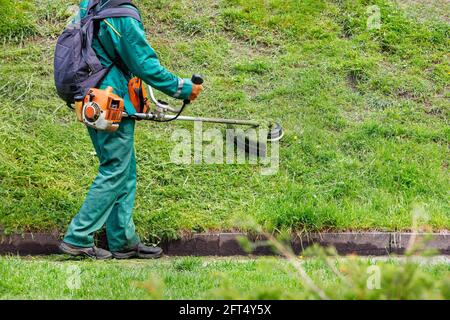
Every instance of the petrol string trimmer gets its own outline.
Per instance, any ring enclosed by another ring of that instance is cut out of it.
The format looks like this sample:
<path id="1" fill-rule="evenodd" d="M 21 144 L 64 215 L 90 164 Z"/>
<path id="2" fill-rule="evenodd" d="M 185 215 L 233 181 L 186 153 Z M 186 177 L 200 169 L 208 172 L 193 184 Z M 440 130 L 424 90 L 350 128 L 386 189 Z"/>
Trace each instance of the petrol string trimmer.
<path id="1" fill-rule="evenodd" d="M 152 88 L 147 86 L 149 92 L 139 78 L 132 78 L 129 84 L 130 99 L 134 105 L 141 104 L 138 107 L 139 112 L 132 115 L 127 114 L 124 110 L 124 103 L 123 99 L 112 93 L 112 88 L 110 87 L 105 90 L 95 89 L 90 89 L 88 94 L 81 100 L 76 101 L 75 108 L 78 120 L 95 129 L 112 132 L 116 131 L 122 118 L 131 118 L 139 120 L 148 120 L 158 122 L 185 121 L 194 121 L 234 125 L 240 125 L 249 126 L 255 128 L 259 128 L 264 125 L 258 121 L 250 120 L 230 119 L 218 118 L 183 116 L 182 113 L 190 101 L 185 99 L 181 108 L 176 108 L 172 107 L 167 103 L 156 99 Z M 267 141 L 272 142 L 279 141 L 284 135 L 283 129 L 279 123 L 274 122 L 269 124 Z M 192 75 L 192 83 L 201 85 L 204 81 L 200 75 Z M 150 100 L 155 106 L 154 110 L 150 110 Z"/>

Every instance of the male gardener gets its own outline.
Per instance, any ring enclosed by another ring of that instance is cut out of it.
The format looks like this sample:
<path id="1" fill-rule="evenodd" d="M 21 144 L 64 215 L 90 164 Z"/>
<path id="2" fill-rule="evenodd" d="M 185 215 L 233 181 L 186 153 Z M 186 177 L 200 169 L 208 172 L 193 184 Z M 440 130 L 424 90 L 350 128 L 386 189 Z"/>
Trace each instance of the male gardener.
<path id="1" fill-rule="evenodd" d="M 162 250 L 157 247 L 143 245 L 136 233 L 132 215 L 134 205 L 136 186 L 136 162 L 134 148 L 134 135 L 135 121 L 127 118 L 122 120 L 119 129 L 113 133 L 88 128 L 89 134 L 100 162 L 99 171 L 78 214 L 74 217 L 60 246 L 62 252 L 72 255 L 83 255 L 98 259 L 116 258 L 121 259 L 138 257 L 143 258 L 156 258 L 162 256 Z M 193 84 L 190 80 L 177 77 L 161 66 L 155 52 L 146 40 L 143 25 L 132 17 L 122 17 L 118 18 L 110 18 L 100 21 L 92 46 L 102 64 L 112 68 L 101 83 L 100 90 L 111 86 L 116 94 L 124 99 L 127 113 L 135 113 L 128 92 L 128 81 L 132 75 L 141 78 L 144 82 L 174 98 L 195 100 L 202 90 L 202 86 Z M 94 246 L 93 234 L 105 225 L 108 243 L 110 252 Z M 82 0 L 80 6 L 80 16 L 85 16 L 90 0 Z M 110 0 L 102 0 L 100 5 Z"/>

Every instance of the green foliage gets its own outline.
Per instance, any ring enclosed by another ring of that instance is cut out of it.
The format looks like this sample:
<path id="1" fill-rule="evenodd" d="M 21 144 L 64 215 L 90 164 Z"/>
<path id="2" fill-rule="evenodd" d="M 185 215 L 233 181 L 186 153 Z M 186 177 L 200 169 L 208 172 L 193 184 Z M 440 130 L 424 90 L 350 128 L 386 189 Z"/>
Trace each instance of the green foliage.
<path id="1" fill-rule="evenodd" d="M 334 263 L 337 271 L 341 273 L 343 278 L 342 282 L 326 289 L 326 294 L 333 299 L 338 299 L 342 297 L 345 299 L 398 300 L 443 299 L 449 294 L 447 284 L 450 275 L 447 271 L 441 281 L 436 281 L 427 271 L 428 267 L 421 265 L 409 257 L 404 261 L 396 261 L 393 259 L 389 262 L 365 262 L 354 257 L 341 262 L 334 257 L 330 263 L 330 258 L 320 249 L 315 248 L 315 257 L 318 257 L 327 264 Z"/>
<path id="2" fill-rule="evenodd" d="M 175 128 L 192 129 L 192 124 L 179 122 L 166 125 L 140 122 L 137 126 L 138 189 L 135 214 L 137 228 L 144 239 L 176 238 L 185 232 L 246 229 L 239 223 L 250 216 L 270 230 L 289 229 L 324 230 L 370 229 L 395 230 L 408 229 L 411 224 L 411 208 L 417 203 L 423 204 L 430 218 L 428 222 L 434 230 L 450 229 L 448 151 L 450 111 L 446 89 L 449 80 L 448 45 L 449 26 L 444 20 L 425 16 L 418 20 L 413 17 L 414 6 L 399 6 L 392 1 L 335 0 L 199 1 L 136 0 L 141 9 L 149 40 L 158 53 L 163 64 L 181 76 L 202 72 L 206 79 L 204 95 L 186 111 L 191 115 L 280 120 L 287 133 L 280 146 L 280 171 L 274 176 L 262 176 L 257 165 L 177 165 L 170 162 L 169 154 L 175 144 L 169 139 Z M 97 169 L 97 161 L 85 130 L 57 97 L 53 85 L 52 58 L 55 39 L 68 20 L 67 0 L 36 0 L 29 8 L 40 36 L 17 43 L 5 42 L 0 49 L 0 98 L 2 102 L 0 122 L 0 224 L 8 231 L 64 230 L 80 206 Z M 376 4 L 381 12 L 381 29 L 367 29 L 367 7 Z"/>
<path id="3" fill-rule="evenodd" d="M 34 21 L 29 11 L 32 6 L 28 0 L 15 1 L 5 0 L 0 0 L 0 40 L 16 41 L 24 38 L 36 32 Z"/>
<path id="4" fill-rule="evenodd" d="M 286 272 L 298 276 L 298 280 L 301 285 L 294 290 L 285 291 L 284 283 L 268 286 L 256 283 L 254 289 L 250 292 L 242 292 L 231 278 L 225 278 L 221 283 L 220 287 L 213 291 L 214 298 L 221 299 L 307 299 L 358 300 L 425 300 L 446 299 L 449 295 L 450 270 L 447 264 L 438 274 L 443 277 L 436 278 L 436 272 L 430 272 L 433 267 L 417 261 L 418 257 L 400 260 L 393 258 L 383 261 L 372 259 L 363 259 L 352 256 L 346 258 L 338 257 L 333 249 L 325 249 L 315 246 L 307 249 L 302 257 L 290 259 L 292 266 L 283 266 L 273 264 L 264 271 L 269 273 L 278 272 Z M 309 286 L 305 277 L 309 277 L 314 284 L 314 288 Z M 306 270 L 305 276 L 299 275 L 299 268 Z M 294 264 L 292 259 L 297 260 L 298 264 Z"/>
<path id="5" fill-rule="evenodd" d="M 35 6 L 34 13 L 37 27 L 41 36 L 48 38 L 56 38 L 62 31 L 72 20 L 78 13 L 78 4 L 81 2 L 77 0 L 34 0 Z"/>
<path id="6" fill-rule="evenodd" d="M 439 280 L 428 271 L 433 262 L 433 257 L 439 259 L 443 257 L 434 257 L 438 253 L 427 246 L 432 237 L 416 239 L 414 234 L 428 229 L 426 223 L 428 219 L 423 207 L 418 206 L 413 209 L 412 235 L 402 257 L 376 258 L 362 259 L 354 255 L 345 257 L 339 256 L 335 248 L 331 247 L 321 247 L 318 243 L 308 247 L 302 251 L 300 256 L 296 256 L 291 247 L 292 233 L 287 230 L 282 230 L 275 236 L 261 231 L 262 227 L 255 223 L 247 222 L 253 231 L 263 235 L 266 240 L 253 243 L 249 241 L 241 241 L 241 246 L 245 249 L 258 247 L 260 245 L 270 246 L 287 261 L 287 265 L 268 265 L 260 271 L 267 273 L 286 272 L 297 277 L 301 286 L 292 291 L 284 291 L 284 283 L 278 283 L 274 286 L 266 286 L 256 283 L 254 289 L 249 293 L 244 293 L 239 290 L 232 278 L 225 277 L 222 281 L 220 287 L 213 291 L 215 298 L 224 299 L 315 299 L 328 300 L 332 299 L 365 300 L 403 300 L 446 299 L 450 293 L 449 289 L 450 271 L 448 263 Z M 311 273 L 310 266 L 314 266 L 315 271 Z"/>
<path id="7" fill-rule="evenodd" d="M 182 258 L 176 261 L 173 265 L 174 269 L 178 271 L 190 271 L 190 272 L 194 271 L 198 271 L 198 270 L 201 266 L 202 262 L 200 258 L 194 257 L 185 257 L 187 258 Z"/>
<path id="8" fill-rule="evenodd" d="M 207 299 L 230 298 L 276 299 L 309 298 L 313 299 L 318 298 L 306 288 L 291 265 L 285 259 L 271 258 L 250 259 L 244 258 L 223 259 L 211 258 L 165 258 L 155 261 L 132 260 L 128 261 L 115 261 L 69 260 L 62 256 L 32 258 L 0 257 L 0 299 Z M 449 281 L 450 271 L 448 263 L 442 262 L 407 264 L 392 259 L 385 262 L 368 259 L 344 258 L 336 264 L 347 277 L 355 281 L 355 292 L 349 289 L 321 258 L 303 258 L 302 265 L 313 280 L 325 288 L 330 297 L 345 299 L 365 298 L 369 299 L 395 297 L 400 298 L 449 298 Z M 373 274 L 366 269 L 372 265 L 381 266 L 381 289 L 371 291 L 364 289 L 368 278 Z M 189 260 L 198 260 L 203 267 L 190 270 L 178 270 L 175 266 Z M 397 283 L 403 290 L 408 283 L 412 286 L 405 292 L 400 292 L 393 289 Z M 412 279 L 408 278 L 415 269 Z"/>

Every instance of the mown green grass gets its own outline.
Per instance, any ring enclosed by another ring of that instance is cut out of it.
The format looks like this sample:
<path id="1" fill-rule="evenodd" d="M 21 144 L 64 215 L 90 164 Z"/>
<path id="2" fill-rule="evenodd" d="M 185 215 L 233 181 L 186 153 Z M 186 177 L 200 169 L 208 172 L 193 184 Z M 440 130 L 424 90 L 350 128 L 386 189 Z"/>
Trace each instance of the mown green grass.
<path id="1" fill-rule="evenodd" d="M 280 147 L 280 171 L 274 176 L 262 176 L 258 165 L 178 165 L 171 163 L 169 155 L 175 144 L 170 138 L 174 128 L 193 128 L 188 122 L 166 125 L 139 122 L 136 143 L 139 179 L 135 215 L 136 226 L 143 238 L 177 237 L 182 232 L 240 229 L 242 220 L 250 216 L 270 230 L 285 228 L 308 230 L 407 230 L 411 225 L 411 211 L 417 205 L 422 206 L 429 217 L 427 223 L 435 230 L 450 229 L 448 150 L 450 133 L 448 95 L 449 68 L 448 55 L 449 26 L 445 20 L 434 14 L 416 19 L 414 15 L 420 8 L 383 0 L 288 0 L 136 1 L 141 9 L 149 40 L 158 52 L 164 65 L 183 76 L 200 71 L 206 78 L 205 93 L 186 113 L 210 116 L 281 120 L 287 133 Z M 62 10 L 68 1 L 40 0 L 36 8 L 28 7 L 39 34 L 24 41 L 9 41 L 0 46 L 0 96 L 2 107 L 0 118 L 0 223 L 7 231 L 63 230 L 80 206 L 97 169 L 97 161 L 85 129 L 56 96 L 52 78 L 52 55 L 56 38 L 70 16 Z M 381 30 L 367 30 L 367 10 L 369 5 L 378 5 L 381 13 Z"/>
<path id="2" fill-rule="evenodd" d="M 220 259 L 187 257 L 183 258 L 164 258 L 158 261 L 96 261 L 86 260 L 78 261 L 68 260 L 63 256 L 54 256 L 50 258 L 30 258 L 4 257 L 0 258 L 0 299 L 215 299 L 219 298 L 250 299 L 286 299 L 312 297 L 306 290 L 294 268 L 286 260 L 273 258 L 245 259 Z M 301 264 L 313 281 L 332 296 L 342 299 L 357 299 L 357 291 L 350 295 L 343 289 L 341 280 L 322 262 L 315 259 L 308 259 Z M 450 268 L 445 262 L 420 266 L 421 271 L 431 283 L 442 283 L 449 280 Z M 392 260 L 385 262 L 361 259 L 363 286 L 370 274 L 366 274 L 366 267 L 376 265 L 392 268 L 399 265 L 398 261 Z M 387 288 L 393 285 L 392 281 L 403 281 L 399 278 L 393 279 L 383 276 L 380 290 L 388 292 Z M 422 291 L 413 289 L 408 295 L 419 297 Z M 421 282 L 421 288 L 426 282 Z"/>
<path id="3" fill-rule="evenodd" d="M 34 23 L 34 20 L 28 12 L 31 10 L 30 1 L 18 1 L 0 0 L 0 41 L 4 42 L 9 41 L 18 41 L 22 40 L 26 37 L 36 33 L 36 27 Z"/>
<path id="4" fill-rule="evenodd" d="M 33 299 L 145 299 L 155 298 L 174 299 L 213 299 L 213 292 L 221 285 L 231 281 L 245 294 L 249 294 L 257 287 L 262 286 L 267 288 L 282 282 L 286 289 L 294 290 L 300 286 L 293 276 L 283 271 L 267 273 L 268 266 L 275 265 L 282 269 L 286 266 L 284 262 L 279 262 L 275 260 L 219 260 L 192 258 L 167 258 L 157 261 L 146 262 L 142 261 L 120 262 L 115 261 L 99 262 L 86 260 L 82 261 L 68 261 L 63 257 L 55 257 L 50 259 L 34 258 L 29 260 L 17 258 L 0 258 L 0 299 L 16 298 Z M 75 290 L 70 290 L 74 277 L 79 275 L 81 286 Z M 154 287 L 158 292 L 154 295 L 144 288 L 147 281 L 150 288 Z M 331 274 L 325 273 L 324 278 L 331 278 Z M 312 262 L 310 269 L 315 269 Z"/>

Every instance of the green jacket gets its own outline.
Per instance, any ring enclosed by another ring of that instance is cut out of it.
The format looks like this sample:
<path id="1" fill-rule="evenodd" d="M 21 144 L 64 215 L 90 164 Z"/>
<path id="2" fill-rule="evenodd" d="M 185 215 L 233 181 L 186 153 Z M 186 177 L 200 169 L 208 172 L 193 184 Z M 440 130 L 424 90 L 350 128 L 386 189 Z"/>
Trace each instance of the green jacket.
<path id="1" fill-rule="evenodd" d="M 154 50 L 146 40 L 144 28 L 142 24 L 133 18 L 129 17 L 121 18 L 109 18 L 100 22 L 98 32 L 94 38 L 92 46 L 103 65 L 111 68 L 99 87 L 103 89 L 109 86 L 113 88 L 115 93 L 124 99 L 125 103 L 125 109 L 128 114 L 134 114 L 135 110 L 129 98 L 128 91 L 128 81 L 131 76 L 136 76 L 142 79 L 146 83 L 156 89 L 172 97 L 180 99 L 187 99 L 191 94 L 193 85 L 190 79 L 181 79 L 170 72 L 161 65 L 157 56 Z M 80 4 L 80 18 L 86 15 L 89 0 L 82 0 Z M 122 69 L 128 69 L 123 71 L 113 61 L 122 60 Z M 127 70 L 131 74 L 125 74 Z"/>

